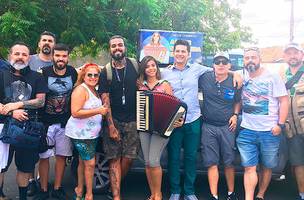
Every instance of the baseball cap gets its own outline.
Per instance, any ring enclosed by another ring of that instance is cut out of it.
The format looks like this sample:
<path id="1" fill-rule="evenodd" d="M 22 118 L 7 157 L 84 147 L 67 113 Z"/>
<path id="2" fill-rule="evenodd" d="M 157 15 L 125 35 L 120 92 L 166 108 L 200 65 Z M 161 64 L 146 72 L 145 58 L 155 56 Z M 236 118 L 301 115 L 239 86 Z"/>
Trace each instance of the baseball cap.
<path id="1" fill-rule="evenodd" d="M 218 54 L 217 52 L 213 58 L 214 59 L 218 58 L 219 57 L 223 57 L 227 59 L 227 60 L 231 59 L 229 58 L 229 54 L 226 52 L 218 52 Z"/>
<path id="2" fill-rule="evenodd" d="M 297 43 L 292 42 L 292 43 L 287 44 L 284 49 L 284 52 L 289 49 L 292 48 L 297 49 L 299 51 L 303 51 L 300 45 Z"/>

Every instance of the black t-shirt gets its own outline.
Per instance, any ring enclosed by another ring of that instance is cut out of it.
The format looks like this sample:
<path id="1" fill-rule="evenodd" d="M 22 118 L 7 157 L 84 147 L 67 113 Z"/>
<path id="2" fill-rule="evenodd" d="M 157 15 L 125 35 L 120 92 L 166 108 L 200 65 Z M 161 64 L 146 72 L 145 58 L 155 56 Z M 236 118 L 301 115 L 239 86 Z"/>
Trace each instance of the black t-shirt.
<path id="1" fill-rule="evenodd" d="M 201 88 L 203 92 L 203 107 L 202 114 L 204 122 L 217 126 L 222 126 L 228 124 L 229 120 L 234 112 L 234 104 L 241 101 L 241 90 L 233 87 L 233 75 L 229 74 L 227 79 L 221 82 L 220 83 L 216 81 L 214 71 L 204 73 L 199 80 L 199 88 Z"/>
<path id="2" fill-rule="evenodd" d="M 33 71 L 28 67 L 22 70 L 24 72 L 22 76 L 18 76 L 14 75 L 10 69 L 4 69 L 0 70 L 0 103 L 4 104 L 12 102 L 26 101 L 32 99 L 36 99 L 36 94 L 43 93 L 47 93 L 48 89 L 47 85 L 42 75 L 37 72 Z M 1 116 L 0 123 L 3 123 L 4 116 Z"/>
<path id="3" fill-rule="evenodd" d="M 106 70 L 102 70 L 100 75 L 98 93 L 100 94 L 105 93 L 109 93 L 111 106 L 112 116 L 116 119 L 122 122 L 128 122 L 136 120 L 136 92 L 137 88 L 136 83 L 138 77 L 137 73 L 130 60 L 127 58 L 127 64 L 125 68 L 121 69 L 116 69 L 112 67 L 112 79 L 111 83 L 108 82 L 106 74 Z M 125 98 L 125 103 L 123 106 L 123 95 Z M 124 92 L 122 91 L 124 87 Z"/>
<path id="4" fill-rule="evenodd" d="M 70 113 L 71 93 L 74 85 L 77 80 L 77 71 L 73 67 L 68 65 L 66 69 L 66 73 L 63 75 L 59 75 L 54 72 L 53 66 L 50 66 L 42 68 L 42 73 L 47 83 L 49 91 L 46 95 L 45 107 L 44 109 L 43 116 L 42 120 L 46 123 L 50 124 L 61 123 L 64 127 L 71 114 Z"/>

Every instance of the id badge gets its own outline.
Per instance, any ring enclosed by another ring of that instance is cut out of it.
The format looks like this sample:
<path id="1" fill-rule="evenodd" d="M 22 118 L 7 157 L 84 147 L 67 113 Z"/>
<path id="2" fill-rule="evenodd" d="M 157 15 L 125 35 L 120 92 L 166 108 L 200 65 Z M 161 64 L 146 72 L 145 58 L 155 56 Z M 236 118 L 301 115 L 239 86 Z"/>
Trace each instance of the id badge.
<path id="1" fill-rule="evenodd" d="M 122 105 L 125 105 L 125 95 L 123 95 L 122 98 Z"/>

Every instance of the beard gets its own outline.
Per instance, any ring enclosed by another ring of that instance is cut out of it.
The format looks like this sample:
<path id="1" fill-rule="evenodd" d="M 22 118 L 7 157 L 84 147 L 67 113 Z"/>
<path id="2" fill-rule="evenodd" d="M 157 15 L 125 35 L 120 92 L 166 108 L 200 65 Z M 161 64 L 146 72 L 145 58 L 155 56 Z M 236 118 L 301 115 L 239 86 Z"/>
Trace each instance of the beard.
<path id="1" fill-rule="evenodd" d="M 112 58 L 116 61 L 121 61 L 124 57 L 125 59 L 125 52 L 117 50 L 118 51 L 113 52 L 111 55 Z M 119 52 L 121 53 L 116 53 Z"/>
<path id="2" fill-rule="evenodd" d="M 260 68 L 260 64 L 256 64 L 252 62 L 249 62 L 246 66 L 245 64 L 245 69 L 250 73 L 254 73 L 255 72 Z"/>
<path id="3" fill-rule="evenodd" d="M 50 46 L 48 45 L 44 45 L 42 48 L 41 52 L 46 55 L 50 55 L 51 54 L 51 50 L 52 50 Z"/>
<path id="4" fill-rule="evenodd" d="M 68 63 L 69 62 L 65 62 L 61 60 L 54 62 L 54 65 L 55 69 L 60 70 L 61 70 L 65 69 Z M 62 62 L 65 64 L 61 65 L 63 64 L 59 64 L 57 63 Z"/>
<path id="5" fill-rule="evenodd" d="M 28 62 L 25 62 L 21 60 L 16 60 L 18 61 L 10 61 L 10 63 L 13 67 L 14 69 L 19 70 L 23 69 L 28 66 Z"/>
<path id="6" fill-rule="evenodd" d="M 302 63 L 302 61 L 295 59 L 290 60 L 288 61 L 288 65 L 291 67 L 297 67 L 301 65 Z"/>

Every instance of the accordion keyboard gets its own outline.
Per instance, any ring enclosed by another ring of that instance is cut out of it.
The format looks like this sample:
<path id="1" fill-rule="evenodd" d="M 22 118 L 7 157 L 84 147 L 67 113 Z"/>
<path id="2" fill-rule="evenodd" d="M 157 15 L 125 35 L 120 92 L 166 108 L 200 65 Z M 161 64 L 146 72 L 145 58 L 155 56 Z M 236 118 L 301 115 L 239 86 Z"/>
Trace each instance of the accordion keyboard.
<path id="1" fill-rule="evenodd" d="M 136 106 L 136 110 L 137 110 L 136 114 L 137 118 L 136 117 L 137 125 L 137 130 L 142 131 L 148 131 L 149 129 L 149 96 L 147 96 L 142 92 L 138 91 L 136 95 L 136 102 L 137 100 Z"/>

